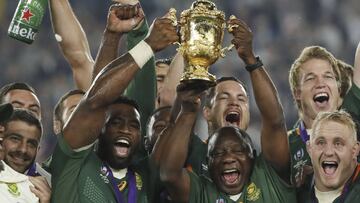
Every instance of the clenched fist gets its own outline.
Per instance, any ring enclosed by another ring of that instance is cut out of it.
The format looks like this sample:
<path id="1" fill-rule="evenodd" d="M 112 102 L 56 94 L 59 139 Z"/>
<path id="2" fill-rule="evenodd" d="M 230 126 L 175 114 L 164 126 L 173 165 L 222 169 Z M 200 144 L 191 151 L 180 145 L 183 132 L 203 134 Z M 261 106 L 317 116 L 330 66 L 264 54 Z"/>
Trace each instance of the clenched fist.
<path id="1" fill-rule="evenodd" d="M 175 42 L 179 41 L 179 38 L 177 34 L 177 30 L 176 26 L 173 25 L 173 21 L 166 17 L 161 17 L 163 18 L 156 18 L 150 28 L 150 34 L 145 40 L 150 46 L 154 52 L 157 52 L 165 48 L 169 45 L 174 43 Z"/>
<path id="2" fill-rule="evenodd" d="M 129 5 L 115 4 L 110 7 L 108 15 L 107 23 L 106 27 L 108 31 L 118 33 L 126 33 L 130 31 L 138 25 L 144 18 L 144 13 L 142 9 L 139 4 L 133 5 Z"/>
<path id="3" fill-rule="evenodd" d="M 253 35 L 251 30 L 246 23 L 241 20 L 236 18 L 235 16 L 228 21 L 228 25 L 233 28 L 229 31 L 234 37 L 231 42 L 234 44 L 237 50 L 239 57 L 243 60 L 245 64 L 252 64 L 256 62 L 256 59 L 254 54 L 252 45 Z"/>

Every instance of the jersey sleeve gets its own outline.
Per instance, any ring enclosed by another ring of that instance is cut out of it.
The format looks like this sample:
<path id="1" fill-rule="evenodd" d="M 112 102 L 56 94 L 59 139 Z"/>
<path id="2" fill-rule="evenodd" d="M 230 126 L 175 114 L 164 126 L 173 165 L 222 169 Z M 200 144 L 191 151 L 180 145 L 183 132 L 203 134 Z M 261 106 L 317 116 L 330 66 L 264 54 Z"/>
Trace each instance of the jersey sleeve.
<path id="1" fill-rule="evenodd" d="M 66 194 L 66 199 L 70 199 L 75 200 L 78 198 L 78 188 L 77 180 L 82 167 L 86 159 L 93 151 L 93 147 L 77 152 L 72 149 L 64 139 L 63 135 L 58 136 L 58 142 L 54 151 L 51 162 L 50 167 L 52 174 L 52 189 L 53 191 L 52 202 L 60 202 L 64 199 L 63 194 Z"/>
<path id="2" fill-rule="evenodd" d="M 345 97 L 344 100 L 342 107 L 354 117 L 354 115 L 359 122 L 360 116 L 360 89 L 358 86 L 354 85 L 352 85 L 351 89 Z"/>

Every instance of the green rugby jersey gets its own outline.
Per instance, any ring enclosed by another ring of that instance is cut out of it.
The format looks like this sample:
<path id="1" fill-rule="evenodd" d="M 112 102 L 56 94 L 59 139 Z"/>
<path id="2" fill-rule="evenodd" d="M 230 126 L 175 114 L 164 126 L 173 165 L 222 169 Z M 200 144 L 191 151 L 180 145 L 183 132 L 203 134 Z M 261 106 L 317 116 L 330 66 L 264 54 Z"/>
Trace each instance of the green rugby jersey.
<path id="1" fill-rule="evenodd" d="M 202 176 L 198 176 L 193 173 L 189 172 L 190 180 L 190 203 L 248 203 L 252 202 L 257 203 L 296 203 L 296 196 L 295 189 L 286 183 L 279 177 L 275 171 L 264 159 L 262 155 L 261 155 L 255 159 L 254 167 L 248 183 L 244 186 L 241 197 L 236 201 L 231 200 L 229 196 L 217 190 L 215 185 L 209 178 Z"/>
<path id="2" fill-rule="evenodd" d="M 297 179 L 299 178 L 303 171 L 303 166 L 305 165 L 312 166 L 310 157 L 306 149 L 306 143 L 303 142 L 300 135 L 299 122 L 298 122 L 293 129 L 288 132 L 288 137 L 290 149 L 291 165 L 291 180 L 294 185 Z M 355 85 L 353 85 L 347 95 L 345 96 L 343 104 L 341 108 L 344 108 L 348 112 L 353 115 L 355 120 L 358 120 L 360 117 L 360 89 Z M 299 202 L 304 202 L 306 198 L 310 195 L 312 177 L 312 173 L 305 178 L 305 183 L 299 188 L 297 188 L 297 194 Z"/>
<path id="3" fill-rule="evenodd" d="M 335 199 L 332 203 L 356 203 L 360 202 L 360 165 L 358 165 L 354 172 L 352 176 L 347 182 L 344 187 L 348 189 L 346 193 L 344 188 L 343 190 L 340 196 Z M 307 203 L 318 203 L 318 201 L 316 197 L 315 196 L 314 187 L 312 186 L 310 195 L 302 202 Z"/>
<path id="4" fill-rule="evenodd" d="M 73 151 L 61 135 L 53 155 L 53 159 L 50 166 L 53 175 L 52 182 L 52 202 L 57 203 L 71 202 L 82 203 L 116 203 L 116 197 L 110 181 L 103 169 L 103 163 L 95 153 L 93 148 L 78 152 Z M 145 159 L 136 164 L 129 166 L 135 173 L 137 193 L 137 203 L 158 202 L 155 198 L 159 197 L 159 192 L 158 188 L 159 184 L 159 175 L 155 173 L 158 171 L 152 169 L 148 160 Z M 125 186 L 122 191 L 124 199 L 126 200 L 128 191 L 127 186 Z M 125 176 L 125 179 L 117 180 L 118 182 L 127 181 Z"/>
<path id="5" fill-rule="evenodd" d="M 207 174 L 208 172 L 206 160 L 207 152 L 207 143 L 201 140 L 200 137 L 195 134 L 192 134 L 189 146 L 189 150 L 187 159 L 186 163 L 186 167 L 188 170 L 193 172 L 200 176 L 201 175 L 209 176 Z"/>

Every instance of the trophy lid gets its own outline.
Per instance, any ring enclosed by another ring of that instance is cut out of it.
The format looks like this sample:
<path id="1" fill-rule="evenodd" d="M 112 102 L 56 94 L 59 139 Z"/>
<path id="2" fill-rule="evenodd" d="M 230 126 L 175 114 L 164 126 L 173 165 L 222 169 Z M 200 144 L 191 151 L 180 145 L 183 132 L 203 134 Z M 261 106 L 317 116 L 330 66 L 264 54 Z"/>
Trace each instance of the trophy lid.
<path id="1" fill-rule="evenodd" d="M 194 2 L 193 1 L 191 8 L 192 9 L 196 8 L 194 7 L 203 6 L 201 7 L 205 6 L 208 10 L 212 10 L 216 9 L 216 7 L 215 3 L 212 2 L 207 0 L 198 0 Z"/>

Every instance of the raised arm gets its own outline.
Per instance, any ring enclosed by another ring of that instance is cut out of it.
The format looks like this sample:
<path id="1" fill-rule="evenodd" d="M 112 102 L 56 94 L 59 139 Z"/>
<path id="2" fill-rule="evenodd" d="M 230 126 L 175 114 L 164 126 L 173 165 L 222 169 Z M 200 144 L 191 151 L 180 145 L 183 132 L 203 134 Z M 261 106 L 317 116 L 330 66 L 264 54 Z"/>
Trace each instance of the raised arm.
<path id="1" fill-rule="evenodd" d="M 148 37 L 131 51 L 132 55 L 127 53 L 116 59 L 106 66 L 98 75 L 67 123 L 65 124 L 64 133 L 64 139 L 74 150 L 88 145 L 94 142 L 98 137 L 103 126 L 106 110 L 124 91 L 127 86 L 140 68 L 137 63 L 141 64 L 140 61 L 145 62 L 147 61 L 142 59 L 149 59 L 154 55 L 149 49 L 156 53 L 177 40 L 178 40 L 175 27 L 172 24 L 171 20 L 165 18 L 161 18 L 154 21 L 153 29 Z M 138 52 L 142 52 L 142 57 L 138 58 Z M 133 57 L 137 58 L 136 63 Z"/>
<path id="2" fill-rule="evenodd" d="M 356 86 L 360 88 L 360 41 L 359 44 L 358 44 L 355 56 L 354 68 L 353 77 L 353 82 Z"/>
<path id="3" fill-rule="evenodd" d="M 87 91 L 91 84 L 92 78 L 92 73 L 94 62 L 93 58 L 92 58 L 87 38 L 85 33 L 81 25 L 77 19 L 74 13 L 68 0 L 50 0 L 50 11 L 53 28 L 55 35 L 57 41 L 64 56 L 70 65 L 73 73 L 73 77 L 77 88 L 82 90 Z"/>
<path id="4" fill-rule="evenodd" d="M 184 68 L 184 60 L 181 54 L 178 52 L 175 56 L 170 65 L 170 68 L 164 80 L 164 85 L 162 89 L 158 93 L 159 107 L 166 106 L 171 106 L 174 104 L 176 95 L 176 88 L 180 81 Z"/>
<path id="5" fill-rule="evenodd" d="M 190 141 L 193 127 L 195 123 L 197 112 L 200 107 L 200 94 L 203 90 L 188 90 L 186 91 L 179 91 L 176 102 L 180 102 L 181 108 L 180 112 L 175 122 L 173 121 L 165 131 L 168 133 L 164 144 L 166 146 L 162 155 L 160 165 L 160 175 L 161 179 L 165 184 L 166 188 L 169 193 L 171 198 L 177 202 L 189 202 L 190 196 L 190 178 L 188 173 L 184 166 L 188 153 L 188 148 Z M 158 140 L 155 147 L 160 144 Z M 177 104 L 173 105 L 177 107 Z"/>
<path id="6" fill-rule="evenodd" d="M 118 55 L 118 49 L 120 38 L 126 33 L 130 31 L 139 24 L 143 20 L 144 16 L 142 9 L 135 5 L 127 5 L 115 4 L 110 7 L 108 14 L 106 27 L 103 33 L 102 39 L 97 55 L 95 62 L 94 69 L 92 75 L 93 79 L 97 76 L 100 71 L 109 63 L 115 59 Z"/>
<path id="7" fill-rule="evenodd" d="M 140 109 L 142 129 L 146 129 L 146 124 L 150 115 L 154 110 L 154 102 L 156 94 L 156 85 L 155 62 L 154 57 L 152 57 L 145 65 L 143 69 L 138 72 L 127 88 L 124 94 L 128 97 L 134 99 L 138 104 Z M 127 47 L 129 51 L 132 48 L 140 41 L 145 38 L 147 34 L 149 29 L 145 18 L 139 28 L 133 30 L 128 33 L 127 38 Z M 143 137 L 145 132 L 143 131 Z"/>
<path id="8" fill-rule="evenodd" d="M 288 173 L 284 177 L 284 172 L 288 172 L 290 162 L 288 141 L 283 111 L 279 100 L 277 91 L 274 85 L 266 71 L 261 64 L 259 67 L 252 71 L 250 73 L 252 84 L 256 102 L 261 114 L 262 121 L 261 138 L 261 142 L 262 152 L 266 160 L 270 163 L 281 176 L 288 180 Z M 249 27 L 242 21 L 238 19 L 233 19 L 228 22 L 232 25 L 237 24 L 238 26 L 231 32 L 234 36 L 232 42 L 235 46 L 239 56 L 248 67 L 258 62 L 253 52 L 252 43 L 253 36 Z"/>

